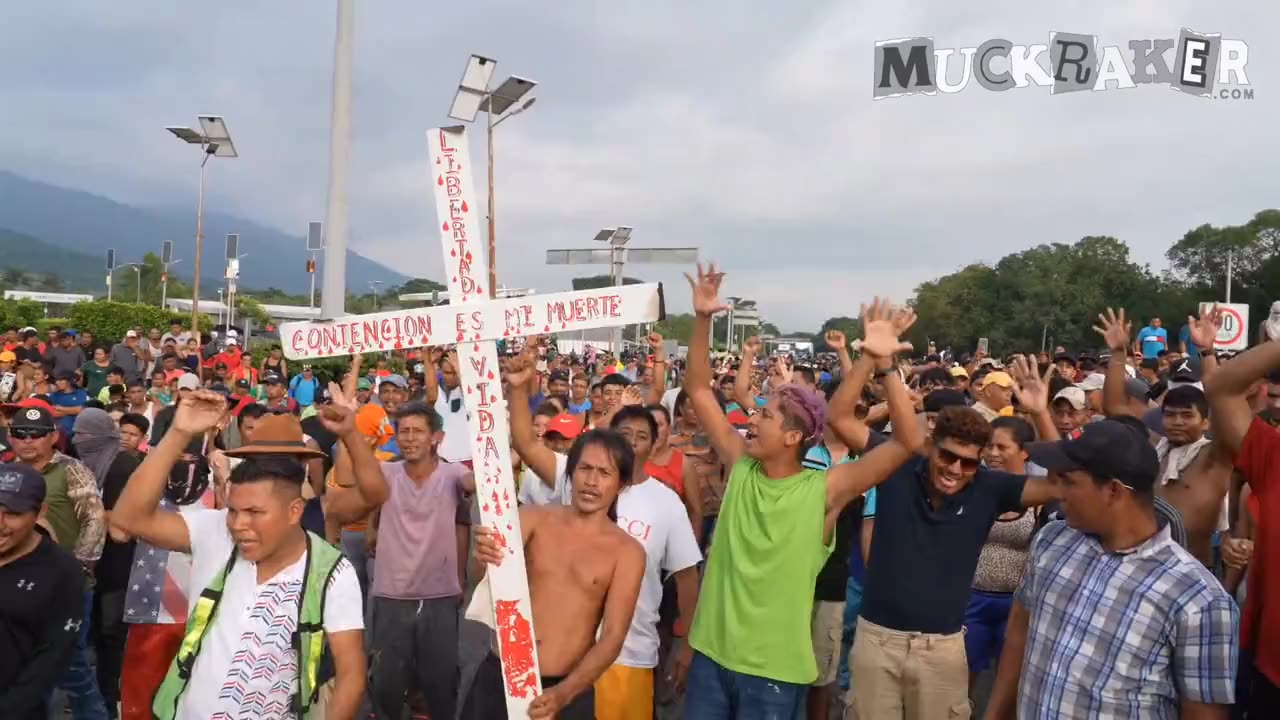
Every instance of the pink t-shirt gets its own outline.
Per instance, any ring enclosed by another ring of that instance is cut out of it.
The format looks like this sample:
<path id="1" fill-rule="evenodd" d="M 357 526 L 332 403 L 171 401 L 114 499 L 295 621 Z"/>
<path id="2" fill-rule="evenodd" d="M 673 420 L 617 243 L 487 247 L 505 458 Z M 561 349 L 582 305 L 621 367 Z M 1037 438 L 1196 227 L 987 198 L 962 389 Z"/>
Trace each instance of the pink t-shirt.
<path id="1" fill-rule="evenodd" d="M 421 600 L 460 595 L 455 524 L 458 504 L 463 496 L 462 481 L 468 471 L 464 465 L 441 462 L 432 474 L 420 487 L 409 478 L 402 462 L 388 462 L 381 465 L 389 490 L 389 497 L 381 509 L 378 525 L 378 541 L 372 595 L 392 599 Z"/>

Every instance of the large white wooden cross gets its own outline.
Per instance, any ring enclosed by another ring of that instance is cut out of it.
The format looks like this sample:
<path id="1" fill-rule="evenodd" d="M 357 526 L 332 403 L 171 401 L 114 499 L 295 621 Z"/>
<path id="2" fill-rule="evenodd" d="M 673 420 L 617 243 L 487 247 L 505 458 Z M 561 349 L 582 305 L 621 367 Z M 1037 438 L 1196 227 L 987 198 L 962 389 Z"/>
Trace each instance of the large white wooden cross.
<path id="1" fill-rule="evenodd" d="M 491 528 L 510 555 L 510 560 L 487 572 L 496 625 L 509 718 L 526 718 L 529 703 L 542 691 L 509 446 L 509 430 L 495 340 L 657 321 L 663 317 L 662 291 L 659 284 L 642 284 L 490 301 L 485 282 L 487 275 L 486 246 L 478 232 L 483 220 L 476 213 L 467 142 L 463 126 L 428 131 L 429 160 L 449 285 L 450 305 L 390 311 L 326 321 L 283 323 L 279 329 L 285 357 L 299 360 L 436 345 L 456 344 L 473 448 L 472 454 L 482 523 Z"/>

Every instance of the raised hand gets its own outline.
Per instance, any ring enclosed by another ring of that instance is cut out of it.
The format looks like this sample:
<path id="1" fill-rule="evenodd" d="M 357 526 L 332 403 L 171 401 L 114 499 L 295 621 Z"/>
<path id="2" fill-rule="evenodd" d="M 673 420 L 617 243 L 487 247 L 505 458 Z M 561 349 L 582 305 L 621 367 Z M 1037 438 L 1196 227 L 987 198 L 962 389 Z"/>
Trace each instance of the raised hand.
<path id="1" fill-rule="evenodd" d="M 697 263 L 697 279 L 686 273 L 685 276 L 689 283 L 692 291 L 693 306 L 696 314 L 705 317 L 709 317 L 729 309 L 728 305 L 719 298 L 719 291 L 725 273 L 718 272 L 714 263 L 709 264 L 704 270 L 703 264 Z"/>
<path id="2" fill-rule="evenodd" d="M 848 352 L 849 346 L 846 336 L 842 331 L 833 329 L 827 331 L 824 335 L 824 339 L 830 348 L 834 349 L 837 353 L 844 352 Z"/>
<path id="3" fill-rule="evenodd" d="M 527 386 L 536 371 L 536 363 L 531 360 L 527 351 L 511 358 L 504 373 L 504 378 L 512 388 L 523 388 Z"/>
<path id="4" fill-rule="evenodd" d="M 647 338 L 651 354 L 662 355 L 664 348 L 664 338 L 660 333 L 651 331 L 649 332 Z"/>
<path id="5" fill-rule="evenodd" d="M 742 353 L 744 357 L 749 356 L 753 358 L 759 355 L 763 349 L 763 343 L 759 336 L 752 336 L 744 341 L 742 349 Z"/>
<path id="6" fill-rule="evenodd" d="M 643 397 L 638 386 L 634 385 L 630 385 L 623 390 L 620 402 L 620 406 L 639 406 L 643 404 Z"/>
<path id="7" fill-rule="evenodd" d="M 1101 325 L 1096 325 L 1092 328 L 1100 334 L 1113 354 L 1123 354 L 1127 355 L 1131 337 L 1131 322 L 1126 319 L 1125 309 L 1121 308 L 1118 313 L 1111 308 L 1107 308 L 1106 313 L 1099 313 L 1098 318 Z"/>
<path id="8" fill-rule="evenodd" d="M 220 394 L 204 388 L 188 393 L 179 403 L 171 428 L 192 435 L 199 435 L 217 427 L 229 411 L 226 398 Z"/>
<path id="9" fill-rule="evenodd" d="M 1189 315 L 1187 319 L 1189 330 L 1189 342 L 1199 349 L 1209 350 L 1215 345 L 1218 329 L 1222 326 L 1223 312 L 1219 305 L 1215 304 L 1201 313 L 1201 317 L 1197 319 Z"/>
<path id="10" fill-rule="evenodd" d="M 330 382 L 328 386 L 332 402 L 321 407 L 318 417 L 325 429 L 339 437 L 356 432 L 356 426 L 355 422 L 358 406 L 354 393 L 349 394 L 335 383 Z"/>
<path id="11" fill-rule="evenodd" d="M 914 312 L 908 309 L 895 309 L 887 298 L 883 299 L 876 297 L 870 306 L 862 305 L 861 312 L 864 337 L 859 345 L 861 351 L 875 358 L 888 358 L 899 352 L 910 351 L 912 347 L 911 343 L 900 340 L 901 335 L 914 324 L 916 317 Z"/>
<path id="12" fill-rule="evenodd" d="M 1038 362 L 1034 356 L 1017 355 L 1009 371 L 1015 381 L 1014 392 L 1020 406 L 1025 413 L 1036 414 L 1047 411 L 1049 406 L 1048 389 L 1049 379 L 1056 369 L 1056 365 L 1050 364 L 1042 376 L 1039 371 Z"/>

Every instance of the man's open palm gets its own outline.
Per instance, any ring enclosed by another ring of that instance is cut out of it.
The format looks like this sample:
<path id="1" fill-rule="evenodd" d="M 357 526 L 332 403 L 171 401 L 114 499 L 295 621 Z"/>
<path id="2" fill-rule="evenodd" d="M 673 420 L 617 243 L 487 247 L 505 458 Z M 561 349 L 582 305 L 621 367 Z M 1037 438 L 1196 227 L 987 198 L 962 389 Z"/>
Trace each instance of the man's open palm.
<path id="1" fill-rule="evenodd" d="M 696 279 L 686 273 L 685 276 L 689 283 L 692 291 L 693 306 L 696 313 L 702 316 L 712 316 L 720 312 L 728 310 L 729 306 L 719 298 L 719 291 L 725 274 L 717 271 L 715 264 L 711 263 L 704 269 L 702 264 L 698 262 Z"/>

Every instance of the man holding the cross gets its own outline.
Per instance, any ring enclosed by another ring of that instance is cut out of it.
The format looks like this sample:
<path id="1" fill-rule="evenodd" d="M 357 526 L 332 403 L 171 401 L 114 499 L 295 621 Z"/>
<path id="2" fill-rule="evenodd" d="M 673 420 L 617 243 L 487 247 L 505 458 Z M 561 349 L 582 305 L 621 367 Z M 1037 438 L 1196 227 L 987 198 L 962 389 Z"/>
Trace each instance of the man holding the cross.
<path id="1" fill-rule="evenodd" d="M 633 481 L 636 460 L 630 444 L 612 431 L 594 430 L 580 435 L 568 452 L 565 473 L 570 483 L 569 504 L 520 508 L 519 515 L 533 614 L 538 630 L 537 650 L 544 691 L 530 706 L 530 718 L 590 719 L 596 717 L 593 684 L 609 669 L 621 651 L 629 630 L 644 574 L 646 558 L 643 547 L 617 525 L 618 494 Z M 478 719 L 507 717 L 495 686 L 502 680 L 498 657 L 492 654 L 480 668 L 469 704 Z M 477 526 L 476 556 L 488 564 L 499 565 L 508 553 L 505 536 L 491 527 Z M 519 417 L 529 422 L 522 389 L 532 376 L 531 357 L 522 356 L 512 359 L 506 374 L 513 388 L 512 402 Z"/>

